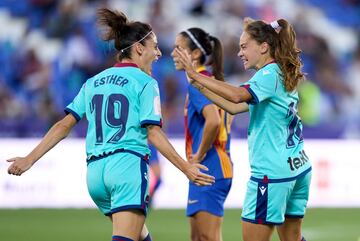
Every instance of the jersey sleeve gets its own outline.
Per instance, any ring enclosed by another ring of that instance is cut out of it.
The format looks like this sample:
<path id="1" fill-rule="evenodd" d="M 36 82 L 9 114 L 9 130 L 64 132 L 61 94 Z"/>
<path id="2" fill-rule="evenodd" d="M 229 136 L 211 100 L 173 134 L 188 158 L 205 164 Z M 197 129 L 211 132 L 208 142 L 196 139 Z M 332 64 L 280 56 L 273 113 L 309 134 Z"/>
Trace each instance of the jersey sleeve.
<path id="1" fill-rule="evenodd" d="M 261 70 L 263 71 L 259 71 L 248 81 L 241 85 L 241 87 L 243 87 L 247 89 L 252 96 L 254 98 L 248 103 L 251 104 L 257 104 L 275 95 L 277 87 L 278 87 L 278 79 L 277 75 L 272 74 L 269 70 Z"/>
<path id="2" fill-rule="evenodd" d="M 161 105 L 160 98 L 159 88 L 157 83 L 153 78 L 153 80 L 147 83 L 144 87 L 140 94 L 140 121 L 141 127 L 146 127 L 146 125 L 157 125 L 161 127 L 162 125 Z"/>
<path id="3" fill-rule="evenodd" d="M 196 112 L 197 112 L 202 115 L 202 111 L 204 107 L 213 103 L 202 94 L 201 94 L 199 90 L 198 90 L 194 87 L 190 85 L 189 88 L 189 98 L 191 102 L 195 108 Z"/>
<path id="4" fill-rule="evenodd" d="M 81 89 L 77 95 L 69 105 L 64 110 L 66 114 L 72 113 L 71 114 L 77 119 L 75 120 L 80 121 L 86 112 L 85 103 L 85 85 L 84 83 Z"/>

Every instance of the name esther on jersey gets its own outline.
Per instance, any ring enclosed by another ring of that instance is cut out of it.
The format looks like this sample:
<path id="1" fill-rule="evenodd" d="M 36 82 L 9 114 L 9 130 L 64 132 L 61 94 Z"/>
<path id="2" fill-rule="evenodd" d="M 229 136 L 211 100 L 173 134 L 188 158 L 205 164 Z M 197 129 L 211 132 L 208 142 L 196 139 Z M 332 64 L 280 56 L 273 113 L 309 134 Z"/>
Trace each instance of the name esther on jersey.
<path id="1" fill-rule="evenodd" d="M 95 88 L 105 84 L 112 84 L 117 85 L 122 87 L 128 83 L 129 81 L 129 80 L 122 76 L 114 75 L 110 75 L 103 77 L 94 81 L 94 86 Z"/>

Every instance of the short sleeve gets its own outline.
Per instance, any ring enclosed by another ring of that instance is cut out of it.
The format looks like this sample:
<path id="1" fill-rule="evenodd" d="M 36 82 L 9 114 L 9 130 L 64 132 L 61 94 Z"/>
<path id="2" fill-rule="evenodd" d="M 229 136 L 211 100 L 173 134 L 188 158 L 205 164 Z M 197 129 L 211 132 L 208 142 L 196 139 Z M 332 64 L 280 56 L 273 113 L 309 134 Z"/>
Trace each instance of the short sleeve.
<path id="1" fill-rule="evenodd" d="M 193 105 L 194 106 L 197 113 L 202 114 L 202 111 L 204 107 L 213 103 L 202 94 L 200 93 L 201 92 L 191 85 L 189 85 L 189 90 L 188 88 L 189 94 L 189 99 L 190 101 Z"/>
<path id="2" fill-rule="evenodd" d="M 140 94 L 140 121 L 141 127 L 145 127 L 147 125 L 157 125 L 161 127 L 162 125 L 161 105 L 159 89 L 157 82 L 154 79 L 146 84 Z"/>
<path id="3" fill-rule="evenodd" d="M 83 84 L 82 88 L 74 99 L 64 110 L 66 114 L 72 113 L 71 114 L 77 119 L 75 120 L 80 121 L 84 115 L 86 111 L 85 104 L 85 84 Z"/>
<path id="4" fill-rule="evenodd" d="M 241 85 L 241 87 L 243 87 L 247 89 L 252 96 L 254 98 L 248 103 L 251 104 L 256 104 L 261 102 L 275 95 L 278 83 L 278 76 L 265 69 L 265 70 L 258 71 L 249 81 Z"/>

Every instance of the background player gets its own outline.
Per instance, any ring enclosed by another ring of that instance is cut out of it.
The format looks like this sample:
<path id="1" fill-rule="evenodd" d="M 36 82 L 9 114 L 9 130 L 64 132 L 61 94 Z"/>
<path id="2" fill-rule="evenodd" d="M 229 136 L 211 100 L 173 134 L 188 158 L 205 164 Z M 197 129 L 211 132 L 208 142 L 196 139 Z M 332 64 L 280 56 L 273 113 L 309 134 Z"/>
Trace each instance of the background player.
<path id="1" fill-rule="evenodd" d="M 249 103 L 250 119 L 248 132 L 249 154 L 251 174 L 243 207 L 242 217 L 243 237 L 245 241 L 265 241 L 270 240 L 275 224 L 281 241 L 296 241 L 305 240 L 301 235 L 301 225 L 307 204 L 311 177 L 311 164 L 303 149 L 302 123 L 297 113 L 298 100 L 297 85 L 304 77 L 301 71 L 300 51 L 296 45 L 296 36 L 292 26 L 286 20 L 281 19 L 270 24 L 245 18 L 244 29 L 239 42 L 240 50 L 238 55 L 243 61 L 245 69 L 255 69 L 256 73 L 251 79 L 240 87 L 234 87 L 222 81 L 215 80 L 198 73 L 192 63 L 192 59 L 186 50 L 178 48 L 176 52 L 178 56 L 177 60 L 183 64 L 190 80 L 203 93 L 209 98 L 224 108 L 236 112 L 246 111 L 247 107 L 245 103 Z"/>
<path id="2" fill-rule="evenodd" d="M 150 184 L 149 189 L 150 201 L 150 205 L 153 198 L 161 183 L 161 167 L 160 165 L 158 152 L 156 148 L 151 144 L 149 144 L 149 147 L 151 154 L 149 158 Z"/>
<path id="3" fill-rule="evenodd" d="M 85 115 L 89 123 L 86 141 L 87 163 L 87 182 L 89 193 L 101 212 L 110 217 L 113 223 L 113 241 L 126 240 L 138 240 L 144 224 L 149 199 L 148 194 L 148 159 L 149 151 L 147 139 L 167 158 L 192 181 L 199 185 L 210 185 L 213 181 L 212 177 L 200 172 L 198 168 L 207 169 L 199 164 L 191 164 L 183 160 L 175 151 L 160 128 L 161 124 L 161 115 L 159 91 L 157 83 L 153 78 L 145 73 L 151 73 L 151 64 L 161 56 L 155 33 L 153 33 L 150 25 L 140 22 L 130 22 L 124 14 L 101 8 L 98 13 L 100 26 L 105 28 L 104 39 L 109 41 L 114 40 L 115 48 L 119 51 L 117 64 L 113 67 L 105 70 L 86 81 L 78 94 L 66 109 L 67 115 L 50 129 L 38 146 L 33 149 L 26 157 L 17 157 L 8 160 L 11 164 L 8 170 L 8 174 L 20 175 L 26 171 L 48 151 L 67 136 L 76 123 Z M 149 235 L 140 239 L 151 240 Z"/>
<path id="4" fill-rule="evenodd" d="M 199 187 L 190 182 L 189 187 L 188 201 L 186 213 L 190 220 L 191 228 L 191 237 L 192 241 L 209 240 L 218 241 L 222 240 L 222 236 L 221 227 L 223 219 L 224 209 L 224 202 L 230 190 L 233 176 L 232 163 L 230 159 L 230 128 L 232 120 L 232 116 L 216 106 L 196 89 L 191 85 L 189 85 L 185 103 L 185 119 L 186 153 L 187 157 L 190 162 L 205 164 L 209 169 L 208 173 L 216 178 L 216 183 L 210 187 Z M 218 39 L 210 35 L 200 28 L 191 28 L 177 34 L 175 42 L 175 48 L 181 47 L 188 52 L 194 65 L 196 72 L 202 75 L 208 76 L 212 76 L 221 81 L 224 81 L 223 70 L 223 52 L 221 43 Z M 184 70 L 182 63 L 177 61 L 177 52 L 173 50 L 172 55 L 174 59 L 176 70 Z M 208 72 L 205 66 L 207 62 L 211 67 L 212 73 Z"/>

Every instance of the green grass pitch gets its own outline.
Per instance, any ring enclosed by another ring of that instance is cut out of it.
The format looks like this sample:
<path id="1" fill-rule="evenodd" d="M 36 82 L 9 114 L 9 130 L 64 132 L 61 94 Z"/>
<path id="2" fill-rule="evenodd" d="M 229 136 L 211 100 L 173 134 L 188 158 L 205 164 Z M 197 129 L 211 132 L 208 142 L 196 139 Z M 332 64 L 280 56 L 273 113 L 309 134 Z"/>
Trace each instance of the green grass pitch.
<path id="1" fill-rule="evenodd" d="M 95 209 L 0 209 L 0 241 L 111 241 L 111 225 L 110 221 Z M 303 226 L 303 232 L 308 241 L 360 241 L 360 208 L 354 209 L 337 209 L 308 209 Z M 184 210 L 152 210 L 147 220 L 147 224 L 151 232 L 154 241 L 180 241 L 189 240 L 189 226 L 188 221 L 184 214 Z M 241 224 L 240 219 L 241 211 L 238 209 L 226 209 L 223 227 L 223 235 L 224 241 L 233 241 L 242 240 L 241 235 Z M 272 241 L 278 241 L 278 237 L 274 234 Z"/>

